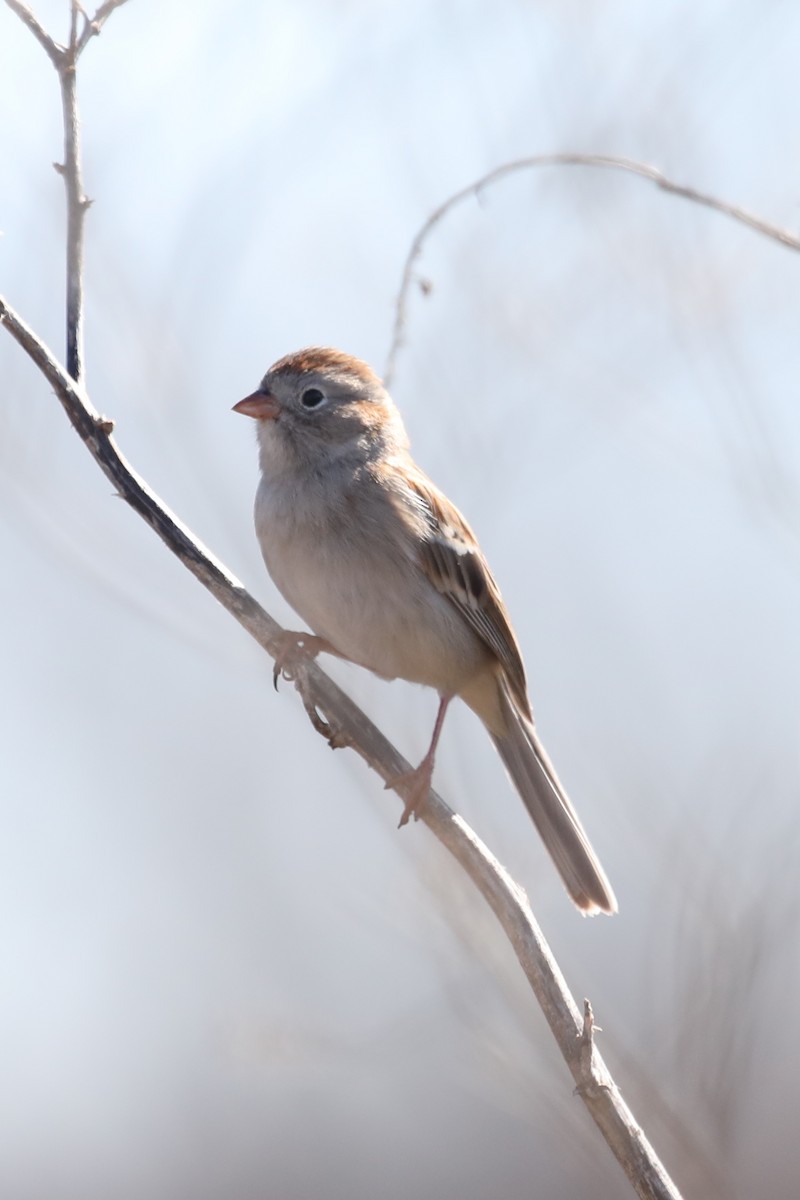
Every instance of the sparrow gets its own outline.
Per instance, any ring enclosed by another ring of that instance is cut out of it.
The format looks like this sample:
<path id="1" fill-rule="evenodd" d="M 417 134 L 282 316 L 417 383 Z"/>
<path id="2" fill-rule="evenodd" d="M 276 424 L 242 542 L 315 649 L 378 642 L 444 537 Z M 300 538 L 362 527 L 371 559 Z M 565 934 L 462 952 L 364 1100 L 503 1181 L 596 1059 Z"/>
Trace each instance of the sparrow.
<path id="1" fill-rule="evenodd" d="M 440 701 L 430 746 L 417 769 L 392 782 L 407 798 L 401 824 L 422 810 L 430 789 L 437 747 L 449 702 L 458 695 L 482 720 L 575 905 L 585 914 L 616 912 L 616 898 L 534 726 L 521 652 L 501 594 L 473 532 L 460 512 L 413 461 L 401 415 L 378 376 L 366 363 L 334 348 L 309 348 L 284 356 L 268 370 L 257 390 L 232 407 L 255 420 L 261 473 L 255 504 L 255 528 L 267 569 L 281 593 L 314 633 L 287 632 L 275 670 L 290 669 L 293 661 L 326 651 L 389 679 L 400 678 L 436 689 Z"/>

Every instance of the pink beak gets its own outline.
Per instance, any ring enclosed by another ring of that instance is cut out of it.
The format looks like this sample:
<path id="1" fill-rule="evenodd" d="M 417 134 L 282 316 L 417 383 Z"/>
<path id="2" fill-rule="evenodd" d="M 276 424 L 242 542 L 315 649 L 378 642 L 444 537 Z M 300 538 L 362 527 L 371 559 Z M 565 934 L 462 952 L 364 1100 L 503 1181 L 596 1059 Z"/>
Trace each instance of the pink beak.
<path id="1" fill-rule="evenodd" d="M 276 399 L 270 392 L 259 389 L 233 406 L 233 411 L 260 420 L 269 419 L 273 420 L 277 418 L 280 410 Z"/>

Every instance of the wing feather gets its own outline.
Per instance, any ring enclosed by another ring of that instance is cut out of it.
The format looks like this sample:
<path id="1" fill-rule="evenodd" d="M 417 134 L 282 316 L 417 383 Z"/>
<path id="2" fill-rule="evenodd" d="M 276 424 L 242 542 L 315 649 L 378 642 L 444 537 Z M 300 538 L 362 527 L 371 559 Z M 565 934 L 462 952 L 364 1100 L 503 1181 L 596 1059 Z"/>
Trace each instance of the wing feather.
<path id="1" fill-rule="evenodd" d="M 499 590 L 472 530 L 461 514 L 421 472 L 405 476 L 414 496 L 415 506 L 424 519 L 428 534 L 421 544 L 419 554 L 420 564 L 434 587 L 451 601 L 497 658 L 505 673 L 513 693 L 523 712 L 531 714 L 521 653 Z"/>

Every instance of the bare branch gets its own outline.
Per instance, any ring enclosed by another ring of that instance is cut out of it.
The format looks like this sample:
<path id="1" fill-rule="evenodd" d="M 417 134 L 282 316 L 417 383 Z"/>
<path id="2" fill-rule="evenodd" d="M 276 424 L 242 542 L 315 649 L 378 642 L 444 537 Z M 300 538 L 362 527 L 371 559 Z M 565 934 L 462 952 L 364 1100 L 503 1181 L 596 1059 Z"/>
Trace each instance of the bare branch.
<path id="1" fill-rule="evenodd" d="M 503 164 L 453 194 L 432 212 L 415 235 L 405 261 L 396 302 L 392 334 L 383 380 L 389 386 L 393 377 L 407 322 L 409 297 L 414 280 L 413 269 L 431 233 L 454 208 L 471 197 L 479 197 L 483 190 L 509 175 L 525 170 L 547 166 L 575 166 L 619 170 L 650 181 L 662 190 L 702 205 L 733 219 L 795 251 L 800 251 L 800 237 L 737 206 L 689 186 L 679 184 L 668 178 L 657 168 L 644 163 L 618 156 L 568 153 L 557 153 L 532 156 Z M 422 290 L 430 290 L 426 281 Z"/>
<path id="2" fill-rule="evenodd" d="M 583 1019 L 531 911 L 525 894 L 469 827 L 434 791 L 420 818 L 461 865 L 491 907 L 507 935 L 572 1074 L 577 1090 L 639 1196 L 648 1200 L 680 1200 L 680 1196 L 616 1087 L 593 1042 L 594 1026 L 590 1008 Z M 217 560 L 165 506 L 122 457 L 110 435 L 114 424 L 100 414 L 43 343 L 0 296 L 0 320 L 42 372 L 55 391 L 73 426 L 119 494 L 143 517 L 179 559 L 272 657 L 280 650 L 282 629 L 256 602 L 233 575 Z M 314 663 L 307 664 L 294 681 L 312 718 L 322 712 L 326 719 L 315 726 L 336 745 L 349 744 L 387 783 L 409 769 L 409 765 L 359 707 Z"/>
<path id="3" fill-rule="evenodd" d="M 69 51 L 64 57 L 58 71 L 61 92 L 64 134 L 64 161 L 60 171 L 65 183 L 67 212 L 66 273 L 66 364 L 68 372 L 77 383 L 82 382 L 84 373 L 83 360 L 83 330 L 84 316 L 83 293 L 84 227 L 88 203 L 83 192 L 80 146 L 80 132 L 77 102 L 77 76 L 75 68 L 78 8 L 73 0 Z"/>
<path id="4" fill-rule="evenodd" d="M 41 25 L 29 6 L 18 0 L 5 0 L 8 7 L 17 14 L 44 49 L 54 66 L 59 70 L 66 48 L 54 41 Z"/>
<path id="5" fill-rule="evenodd" d="M 76 63 L 81 53 L 92 37 L 99 34 L 105 22 L 114 10 L 127 0 L 106 0 L 92 18 L 87 17 L 78 0 L 71 0 L 69 44 L 64 47 L 55 42 L 41 25 L 30 8 L 19 0 L 5 0 L 9 7 L 16 13 L 45 49 L 58 74 L 61 93 L 64 135 L 64 162 L 55 165 L 65 184 L 67 208 L 66 307 L 66 367 L 73 379 L 80 384 L 84 376 L 83 332 L 84 320 L 83 283 L 85 214 L 90 204 L 83 191 L 80 148 L 80 130 L 77 97 Z M 78 33 L 79 17 L 83 17 L 83 29 Z"/>

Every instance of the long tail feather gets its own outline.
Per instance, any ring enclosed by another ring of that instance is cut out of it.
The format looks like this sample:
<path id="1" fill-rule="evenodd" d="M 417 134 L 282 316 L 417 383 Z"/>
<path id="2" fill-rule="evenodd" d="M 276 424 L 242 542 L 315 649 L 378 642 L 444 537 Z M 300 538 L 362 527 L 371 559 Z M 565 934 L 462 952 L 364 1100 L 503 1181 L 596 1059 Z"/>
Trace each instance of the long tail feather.
<path id="1" fill-rule="evenodd" d="M 493 735 L 494 742 L 507 770 L 564 882 L 566 888 L 577 907 L 589 915 L 599 912 L 613 913 L 617 911 L 617 902 L 612 889 L 532 723 L 518 709 L 506 692 L 505 687 L 501 685 L 502 703 L 508 731 L 501 736 Z"/>

